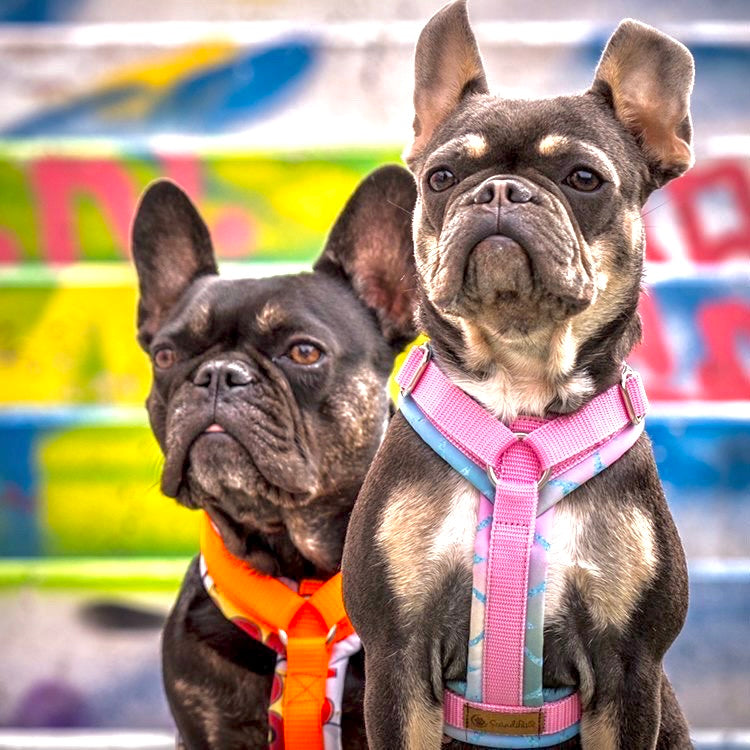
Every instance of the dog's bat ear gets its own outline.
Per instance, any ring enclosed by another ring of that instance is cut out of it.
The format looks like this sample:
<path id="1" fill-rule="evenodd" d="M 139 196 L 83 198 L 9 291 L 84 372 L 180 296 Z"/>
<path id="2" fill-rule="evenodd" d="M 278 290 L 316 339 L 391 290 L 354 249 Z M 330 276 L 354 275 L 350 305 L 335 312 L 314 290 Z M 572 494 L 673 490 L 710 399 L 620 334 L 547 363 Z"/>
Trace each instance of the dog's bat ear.
<path id="1" fill-rule="evenodd" d="M 139 280 L 138 329 L 138 342 L 145 348 L 188 286 L 199 276 L 218 273 L 208 229 L 186 194 L 170 180 L 158 180 L 150 185 L 143 194 L 136 211 L 131 234 L 131 248 Z"/>
<path id="2" fill-rule="evenodd" d="M 375 314 L 384 337 L 393 348 L 399 350 L 416 335 L 414 319 L 417 287 L 412 235 L 413 210 L 416 202 L 416 186 L 410 173 L 398 165 L 388 165 L 375 170 L 361 182 L 339 216 L 329 236 L 324 250 L 315 265 L 315 270 L 327 273 L 342 279 L 351 286 L 356 296 Z"/>
<path id="3" fill-rule="evenodd" d="M 475 37 L 471 29 L 465 0 L 456 0 L 443 8 L 431 18 L 420 34 L 415 51 L 414 130 L 414 140 L 404 153 L 405 160 L 409 164 L 420 155 L 438 127 L 459 104 L 463 98 L 472 93 L 487 93 L 488 89 L 484 70 Z"/>
<path id="4" fill-rule="evenodd" d="M 689 102 L 694 80 L 694 64 L 692 56 L 686 47 L 674 39 L 651 27 L 637 21 L 628 19 L 621 22 L 606 46 L 596 72 L 592 90 L 610 98 L 616 117 L 634 135 L 649 160 L 657 187 L 685 172 L 693 163 L 693 153 L 690 145 L 692 134 Z"/>

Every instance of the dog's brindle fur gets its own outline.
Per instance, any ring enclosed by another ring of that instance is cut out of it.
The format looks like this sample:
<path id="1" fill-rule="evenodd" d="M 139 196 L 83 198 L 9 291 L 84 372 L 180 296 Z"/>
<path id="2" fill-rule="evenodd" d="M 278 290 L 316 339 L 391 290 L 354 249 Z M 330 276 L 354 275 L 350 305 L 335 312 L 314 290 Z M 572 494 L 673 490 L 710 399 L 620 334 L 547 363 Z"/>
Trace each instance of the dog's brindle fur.
<path id="1" fill-rule="evenodd" d="M 416 193 L 411 175 L 399 166 L 379 169 L 363 181 L 343 211 L 313 272 L 262 279 L 220 279 L 207 229 L 187 197 L 173 183 L 157 181 L 142 197 L 133 228 L 133 252 L 140 283 L 138 339 L 154 361 L 154 382 L 147 404 L 152 428 L 165 454 L 162 490 L 189 508 L 204 508 L 221 531 L 228 550 L 262 572 L 293 579 L 330 577 L 339 567 L 347 523 L 356 494 L 383 435 L 390 412 L 386 384 L 396 354 L 413 335 L 414 278 L 411 218 Z M 163 671 L 167 695 L 183 746 L 192 750 L 266 748 L 268 706 L 276 655 L 225 619 L 203 588 L 196 559 L 190 566 L 163 635 Z M 351 658 L 344 694 L 343 737 L 346 748 L 366 748 L 362 710 L 364 669 L 362 653 Z"/>
<path id="2" fill-rule="evenodd" d="M 692 58 L 682 45 L 639 22 L 623 21 L 608 44 L 589 92 L 541 101 L 509 101 L 490 96 L 464 1 L 441 10 L 424 29 L 416 50 L 415 139 L 405 156 L 419 186 L 414 229 L 422 324 L 431 339 L 435 360 L 448 376 L 507 424 L 520 414 L 543 415 L 571 412 L 619 381 L 622 361 L 641 336 L 637 308 L 645 249 L 639 210 L 650 193 L 691 165 L 688 101 L 693 79 Z M 663 655 L 682 627 L 687 609 L 687 577 L 683 551 L 658 478 L 649 440 L 644 435 L 624 457 L 557 504 L 552 536 L 545 607 L 544 686 L 577 686 L 584 706 L 580 737 L 565 746 L 614 750 L 691 747 L 686 723 L 662 667 Z M 345 604 L 366 648 L 366 720 L 369 743 L 374 750 L 430 750 L 441 747 L 444 683 L 465 678 L 477 495 L 397 416 L 392 422 L 355 505 L 343 556 Z M 443 747 L 471 747 L 453 740 Z"/>

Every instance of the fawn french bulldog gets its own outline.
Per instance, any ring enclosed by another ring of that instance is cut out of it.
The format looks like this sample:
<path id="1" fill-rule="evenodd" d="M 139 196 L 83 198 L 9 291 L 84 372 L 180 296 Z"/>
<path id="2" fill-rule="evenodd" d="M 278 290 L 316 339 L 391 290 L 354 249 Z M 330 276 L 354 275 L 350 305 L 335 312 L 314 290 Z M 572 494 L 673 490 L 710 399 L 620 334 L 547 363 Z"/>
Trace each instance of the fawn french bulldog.
<path id="1" fill-rule="evenodd" d="M 431 340 L 431 369 L 455 390 L 459 389 L 516 438 L 508 444 L 545 468 L 531 432 L 513 426 L 521 419 L 567 424 L 598 398 L 609 398 L 625 380 L 622 363 L 642 333 L 637 309 L 643 272 L 644 236 L 640 211 L 650 193 L 691 166 L 689 98 L 695 73 L 688 49 L 659 31 L 632 20 L 623 21 L 609 39 L 588 92 L 542 100 L 507 100 L 491 95 L 463 0 L 439 10 L 423 30 L 416 48 L 414 139 L 404 155 L 418 186 L 414 228 L 420 324 Z M 365 715 L 370 747 L 376 750 L 457 748 L 546 746 L 614 750 L 691 747 L 687 725 L 662 666 L 664 654 L 681 629 L 687 611 L 687 574 L 683 550 L 662 490 L 648 437 L 643 434 L 615 461 L 558 500 L 545 544 L 546 578 L 534 593 L 543 592 L 543 655 L 538 695 L 578 693 L 580 720 L 555 737 L 542 729 L 549 716 L 539 707 L 515 714 L 521 699 L 505 712 L 466 703 L 450 732 L 445 688 L 467 690 L 472 667 L 467 655 L 494 622 L 473 630 L 480 492 L 448 464 L 431 444 L 398 412 L 371 467 L 352 514 L 343 559 L 345 604 L 366 649 Z M 430 351 L 406 379 L 404 402 L 423 372 Z M 496 483 L 503 470 L 504 454 L 486 468 Z M 493 737 L 492 721 L 507 735 L 528 733 L 526 737 Z"/>

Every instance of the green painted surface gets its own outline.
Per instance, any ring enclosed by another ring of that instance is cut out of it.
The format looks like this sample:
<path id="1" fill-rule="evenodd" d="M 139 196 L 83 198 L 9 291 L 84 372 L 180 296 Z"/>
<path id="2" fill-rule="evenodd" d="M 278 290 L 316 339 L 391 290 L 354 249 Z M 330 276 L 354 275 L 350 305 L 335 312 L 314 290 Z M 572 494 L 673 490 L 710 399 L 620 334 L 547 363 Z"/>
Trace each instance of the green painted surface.
<path id="1" fill-rule="evenodd" d="M 46 434 L 40 437 L 38 455 L 40 495 L 39 500 L 39 521 L 45 555 L 66 556 L 190 555 L 197 549 L 198 531 L 198 514 L 179 506 L 175 500 L 163 496 L 158 488 L 162 456 L 147 426 L 81 426 Z"/>
<path id="2" fill-rule="evenodd" d="M 43 589 L 145 592 L 149 591 L 176 592 L 189 563 L 189 557 L 176 558 L 134 558 L 14 559 L 0 559 L 0 589 L 11 589 L 30 587 Z"/>

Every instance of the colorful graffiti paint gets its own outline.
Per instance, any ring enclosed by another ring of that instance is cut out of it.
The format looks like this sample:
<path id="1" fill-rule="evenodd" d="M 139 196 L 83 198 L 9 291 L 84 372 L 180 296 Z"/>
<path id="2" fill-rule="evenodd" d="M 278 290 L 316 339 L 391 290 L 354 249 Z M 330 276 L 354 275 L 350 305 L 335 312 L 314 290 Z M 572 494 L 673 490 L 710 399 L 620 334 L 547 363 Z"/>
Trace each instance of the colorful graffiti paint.
<path id="1" fill-rule="evenodd" d="M 151 61 L 130 66 L 103 80 L 93 91 L 82 93 L 59 105 L 48 107 L 0 131 L 0 135 L 11 138 L 56 137 L 123 137 L 168 132 L 188 132 L 194 134 L 231 132 L 239 125 L 246 126 L 286 101 L 305 80 L 313 67 L 316 55 L 316 43 L 310 39 L 297 38 L 246 49 L 227 44 L 206 44 L 162 55 Z"/>
<path id="2" fill-rule="evenodd" d="M 0 556 L 12 557 L 45 556 L 90 556 L 189 555 L 194 549 L 197 530 L 196 516 L 159 493 L 158 484 L 161 455 L 140 411 L 50 410 L 0 412 Z"/>
<path id="3" fill-rule="evenodd" d="M 0 557 L 39 556 L 65 557 L 188 556 L 194 553 L 197 541 L 197 514 L 179 507 L 174 500 L 162 496 L 158 488 L 161 457 L 140 410 L 33 410 L 0 413 Z M 734 415 L 666 414 L 656 409 L 648 424 L 660 472 L 672 504 L 676 509 L 700 496 L 701 508 L 714 507 L 715 523 L 725 526 L 721 549 L 743 550 L 745 526 L 734 523 L 726 508 L 741 504 L 750 489 L 747 459 L 750 443 L 746 420 Z M 708 554 L 721 552 L 714 548 Z"/>
<path id="4" fill-rule="evenodd" d="M 235 154 L 227 156 L 177 156 L 45 157 L 16 158 L 0 148 L 0 194 L 8 197 L 0 203 L 0 265 L 35 262 L 59 264 L 83 261 L 127 260 L 129 227 L 139 193 L 153 178 L 168 177 L 179 183 L 199 205 L 211 229 L 219 257 L 224 259 L 308 261 L 315 257 L 332 222 L 361 177 L 383 161 L 392 161 L 399 156 L 392 151 L 296 154 Z"/>
<path id="5" fill-rule="evenodd" d="M 134 275 L 129 267 L 122 269 L 121 282 L 108 285 L 19 286 L 3 288 L 0 297 L 0 377 L 5 385 L 0 394 L 0 405 L 29 404 L 142 405 L 149 387 L 148 361 L 135 343 L 134 330 L 136 299 Z M 644 323 L 644 343 L 633 355 L 632 362 L 644 372 L 652 400 L 750 400 L 750 363 L 746 354 L 750 345 L 750 284 L 746 280 L 711 277 L 654 283 L 640 304 Z"/>

